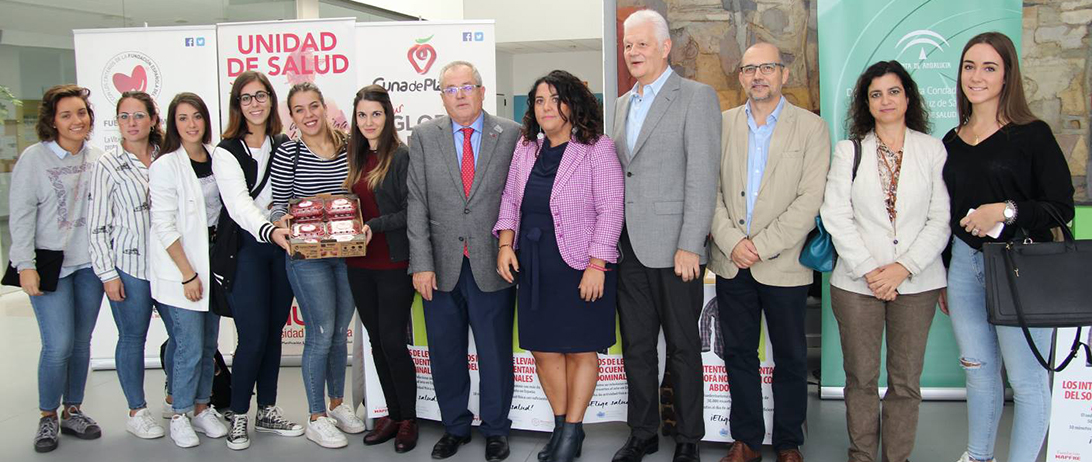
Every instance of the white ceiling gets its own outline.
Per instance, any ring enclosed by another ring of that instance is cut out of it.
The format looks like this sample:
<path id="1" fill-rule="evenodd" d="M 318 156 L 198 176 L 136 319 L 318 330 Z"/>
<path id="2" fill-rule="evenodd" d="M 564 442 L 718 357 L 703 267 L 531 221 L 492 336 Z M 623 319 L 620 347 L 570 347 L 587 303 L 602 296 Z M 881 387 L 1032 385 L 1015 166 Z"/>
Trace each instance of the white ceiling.
<path id="1" fill-rule="evenodd" d="M 495 50 L 515 54 L 538 53 L 549 53 L 583 51 L 600 51 L 602 48 L 602 41 L 597 39 L 582 39 L 578 40 L 562 40 L 540 41 L 516 42 L 498 42 Z"/>

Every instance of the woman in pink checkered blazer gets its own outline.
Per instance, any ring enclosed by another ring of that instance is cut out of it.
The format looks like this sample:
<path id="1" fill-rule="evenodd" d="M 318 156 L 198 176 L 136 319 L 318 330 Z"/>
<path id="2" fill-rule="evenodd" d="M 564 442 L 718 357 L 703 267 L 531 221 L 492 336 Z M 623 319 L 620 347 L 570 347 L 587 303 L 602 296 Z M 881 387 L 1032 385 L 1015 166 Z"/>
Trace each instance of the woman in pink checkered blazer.
<path id="1" fill-rule="evenodd" d="M 623 225 L 623 176 L 612 141 L 602 133 L 602 114 L 599 104 L 585 84 L 568 72 L 557 70 L 537 80 L 527 98 L 531 103 L 523 119 L 522 138 L 515 149 L 494 232 L 499 238 L 498 271 L 509 283 L 518 277 L 519 347 L 533 352 L 541 384 L 555 414 L 555 429 L 550 441 L 539 455 L 540 460 L 570 461 L 578 453 L 584 436 L 581 423 L 596 385 L 598 367 L 597 352 L 615 344 L 615 300 L 616 278 L 611 268 L 618 258 L 617 242 Z"/>

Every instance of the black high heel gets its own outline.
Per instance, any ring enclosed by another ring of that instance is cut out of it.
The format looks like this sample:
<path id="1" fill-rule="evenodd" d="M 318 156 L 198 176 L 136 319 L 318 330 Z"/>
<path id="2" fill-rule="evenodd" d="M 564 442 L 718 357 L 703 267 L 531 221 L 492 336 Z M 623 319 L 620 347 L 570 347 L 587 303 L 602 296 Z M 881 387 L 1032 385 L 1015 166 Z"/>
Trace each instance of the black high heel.
<path id="1" fill-rule="evenodd" d="M 562 426 L 565 422 L 565 415 L 558 416 L 555 416 L 555 424 L 554 429 L 549 440 L 541 451 L 537 455 L 538 461 L 547 461 L 550 457 L 550 456 L 560 437 L 561 430 Z"/>
<path id="2" fill-rule="evenodd" d="M 582 445 L 585 435 L 581 422 L 572 423 L 566 422 L 562 426 L 560 439 L 554 449 L 553 455 L 549 462 L 573 462 L 576 457 L 579 457 L 582 451 Z"/>

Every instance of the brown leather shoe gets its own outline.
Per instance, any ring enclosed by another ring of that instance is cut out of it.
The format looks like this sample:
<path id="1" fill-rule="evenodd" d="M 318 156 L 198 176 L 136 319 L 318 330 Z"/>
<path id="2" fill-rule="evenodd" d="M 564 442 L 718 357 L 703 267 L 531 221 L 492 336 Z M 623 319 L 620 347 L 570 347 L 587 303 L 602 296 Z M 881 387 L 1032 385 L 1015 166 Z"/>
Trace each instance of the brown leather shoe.
<path id="1" fill-rule="evenodd" d="M 762 458 L 761 453 L 752 449 L 746 444 L 740 441 L 735 441 L 729 450 L 727 455 L 719 461 L 722 462 L 760 462 Z"/>
<path id="2" fill-rule="evenodd" d="M 405 453 L 415 448 L 418 438 L 418 426 L 415 419 L 408 419 L 401 422 L 395 440 L 395 449 L 397 453 Z"/>
<path id="3" fill-rule="evenodd" d="M 393 438 L 399 429 L 399 424 L 388 417 L 384 416 L 377 420 L 374 429 L 366 434 L 363 439 L 364 445 L 374 445 L 383 443 Z"/>
<path id="4" fill-rule="evenodd" d="M 785 450 L 778 451 L 778 455 L 777 462 L 803 462 L 803 458 L 801 452 L 796 449 L 789 449 Z"/>

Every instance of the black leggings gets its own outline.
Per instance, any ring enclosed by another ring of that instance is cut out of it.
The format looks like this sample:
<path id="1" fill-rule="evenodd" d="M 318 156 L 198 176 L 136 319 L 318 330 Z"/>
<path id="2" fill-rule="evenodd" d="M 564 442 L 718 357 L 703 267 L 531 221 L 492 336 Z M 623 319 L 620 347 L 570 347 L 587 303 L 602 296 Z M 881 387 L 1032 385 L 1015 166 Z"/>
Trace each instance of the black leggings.
<path id="1" fill-rule="evenodd" d="M 228 295 L 232 310 L 238 337 L 232 368 L 232 388 L 231 411 L 244 416 L 249 410 L 252 394 L 257 383 L 257 402 L 259 406 L 275 405 L 281 359 L 282 332 L 288 317 L 293 298 L 293 293 L 287 277 L 285 263 L 286 253 L 276 245 L 259 243 L 247 231 L 239 230 L 240 247 L 234 285 Z"/>
<path id="2" fill-rule="evenodd" d="M 414 365 L 408 351 L 409 336 L 407 335 L 408 323 L 415 292 L 412 283 L 412 277 L 404 269 L 390 270 L 374 270 L 348 267 L 348 278 L 358 313 L 369 337 L 378 377 L 387 403 L 390 418 L 396 421 L 416 418 L 416 374 Z"/>

